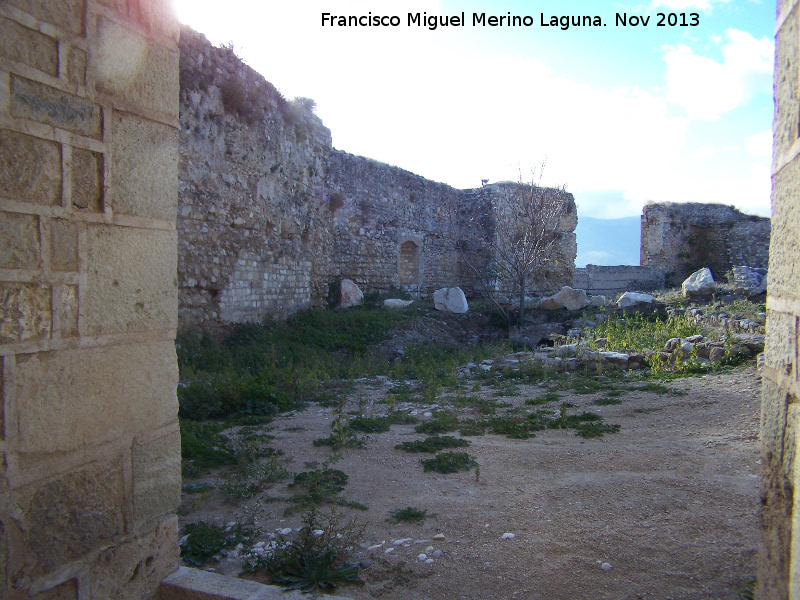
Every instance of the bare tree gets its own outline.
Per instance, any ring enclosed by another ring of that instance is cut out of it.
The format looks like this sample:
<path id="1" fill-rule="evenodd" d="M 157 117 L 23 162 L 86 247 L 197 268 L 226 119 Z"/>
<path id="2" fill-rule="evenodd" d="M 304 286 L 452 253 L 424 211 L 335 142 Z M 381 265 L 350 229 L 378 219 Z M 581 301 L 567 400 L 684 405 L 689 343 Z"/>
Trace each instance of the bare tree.
<path id="1" fill-rule="evenodd" d="M 460 206 L 455 221 L 456 244 L 465 265 L 474 273 L 493 305 L 510 321 L 511 313 L 509 306 L 501 301 L 500 294 L 506 294 L 517 299 L 519 325 L 522 325 L 525 315 L 525 299 L 528 291 L 536 289 L 545 282 L 548 271 L 561 266 L 554 250 L 560 236 L 562 216 L 572 210 L 573 199 L 564 186 L 550 189 L 541 185 L 543 166 L 539 171 L 538 181 L 533 171 L 530 183 L 524 182 L 521 175 L 518 183 L 501 184 L 498 191 L 492 195 L 490 202 L 479 202 L 470 207 Z"/>

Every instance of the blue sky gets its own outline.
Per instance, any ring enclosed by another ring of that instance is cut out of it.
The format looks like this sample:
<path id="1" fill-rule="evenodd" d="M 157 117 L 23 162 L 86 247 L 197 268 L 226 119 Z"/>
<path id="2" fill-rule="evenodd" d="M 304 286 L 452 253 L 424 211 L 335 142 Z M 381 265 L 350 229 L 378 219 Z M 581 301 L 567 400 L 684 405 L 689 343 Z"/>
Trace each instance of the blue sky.
<path id="1" fill-rule="evenodd" d="M 180 18 L 216 43 L 233 43 L 236 52 L 287 96 L 314 97 L 318 114 L 332 131 L 334 147 L 370 157 L 461 188 L 479 186 L 481 178 L 496 181 L 526 177 L 546 159 L 545 183 L 566 185 L 576 198 L 580 215 L 603 217 L 636 216 L 647 201 L 693 201 L 732 204 L 746 212 L 769 215 L 775 3 L 771 0 L 559 0 L 522 1 L 434 0 L 307 0 L 277 3 L 248 0 L 227 0 L 222 11 L 218 0 L 174 0 Z M 401 27 L 321 27 L 321 12 L 348 15 L 399 15 Z M 429 29 L 406 25 L 408 12 L 423 12 L 433 15 L 467 15 L 466 27 Z M 471 13 L 532 15 L 533 27 L 472 27 Z M 606 27 L 540 27 L 540 16 L 600 16 Z M 656 27 L 657 13 L 699 13 L 698 27 Z M 647 27 L 615 27 L 616 13 L 652 17 Z"/>

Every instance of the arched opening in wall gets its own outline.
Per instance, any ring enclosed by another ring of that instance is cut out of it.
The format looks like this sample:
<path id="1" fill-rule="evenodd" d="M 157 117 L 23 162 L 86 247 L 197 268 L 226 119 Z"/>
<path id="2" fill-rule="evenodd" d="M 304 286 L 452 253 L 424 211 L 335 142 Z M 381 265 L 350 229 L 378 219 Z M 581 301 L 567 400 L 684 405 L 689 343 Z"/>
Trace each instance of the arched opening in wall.
<path id="1" fill-rule="evenodd" d="M 398 270 L 400 285 L 419 285 L 419 246 L 414 242 L 409 240 L 402 243 L 400 247 Z"/>

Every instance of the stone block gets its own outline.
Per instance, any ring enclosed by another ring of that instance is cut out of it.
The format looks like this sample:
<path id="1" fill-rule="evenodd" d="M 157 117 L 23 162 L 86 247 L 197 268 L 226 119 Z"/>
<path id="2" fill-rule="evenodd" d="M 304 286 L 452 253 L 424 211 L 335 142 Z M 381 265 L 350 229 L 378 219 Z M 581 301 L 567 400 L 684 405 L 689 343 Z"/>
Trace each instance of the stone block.
<path id="1" fill-rule="evenodd" d="M 177 244 L 175 231 L 98 226 L 89 226 L 87 236 L 87 285 L 82 294 L 88 333 L 93 335 L 175 328 L 177 319 Z"/>
<path id="2" fill-rule="evenodd" d="M 38 218 L 34 215 L 0 212 L 0 230 L 2 234 L 0 238 L 0 268 L 13 269 L 37 269 L 40 265 L 40 248 Z"/>
<path id="3" fill-rule="evenodd" d="M 762 382 L 762 394 L 760 428 L 760 436 L 762 441 L 772 454 L 779 458 L 782 456 L 788 408 L 788 394 L 772 381 L 764 378 Z"/>
<path id="4" fill-rule="evenodd" d="M 84 30 L 84 0 L 8 0 L 10 4 L 15 6 L 39 19 L 71 33 L 82 34 Z"/>
<path id="5" fill-rule="evenodd" d="M 101 551 L 95 563 L 90 566 L 91 591 L 89 597 L 98 599 L 139 600 L 152 597 L 157 591 L 162 580 L 176 569 L 179 563 L 179 552 L 176 517 L 171 517 L 163 520 L 149 532 L 140 532 L 135 540 L 115 544 Z"/>
<path id="6" fill-rule="evenodd" d="M 12 547 L 19 543 L 22 550 L 9 557 L 9 573 L 12 579 L 33 578 L 50 573 L 60 566 L 82 557 L 99 546 L 110 543 L 125 531 L 122 509 L 124 502 L 124 486 L 121 457 L 114 457 L 106 462 L 90 464 L 77 470 L 62 474 L 50 481 L 34 483 L 11 491 L 11 501 L 16 507 Z"/>
<path id="7" fill-rule="evenodd" d="M 112 163 L 111 167 L 114 182 L 113 209 L 115 213 L 175 221 L 177 209 L 178 135 L 176 129 L 124 113 L 115 113 L 113 121 Z"/>
<path id="8" fill-rule="evenodd" d="M 47 205 L 59 205 L 61 200 L 61 152 L 58 144 L 6 130 L 0 129 L 0 193 L 4 197 L 16 201 Z"/>
<path id="9" fill-rule="evenodd" d="M 73 349 L 18 356 L 10 404 L 15 423 L 14 451 L 30 454 L 64 452 L 110 442 L 124 436 L 134 436 L 175 420 L 178 409 L 176 391 L 178 376 L 174 345 L 170 340 L 137 344 L 108 346 L 100 348 Z"/>
<path id="10" fill-rule="evenodd" d="M 800 405 L 796 404 L 796 399 L 789 397 L 789 404 L 787 410 L 786 428 L 784 434 L 783 442 L 782 463 L 785 474 L 787 478 L 794 479 L 795 475 L 795 461 L 797 450 L 798 438 L 797 440 L 798 426 L 800 423 Z"/>
<path id="11" fill-rule="evenodd" d="M 0 343 L 9 343 L 49 338 L 51 331 L 51 290 L 47 285 L 28 283 L 0 282 Z"/>
<path id="12" fill-rule="evenodd" d="M 32 600 L 80 600 L 78 593 L 78 583 L 76 579 L 71 579 L 48 590 L 35 595 Z"/>
<path id="13" fill-rule="evenodd" d="M 74 285 L 63 285 L 59 287 L 58 304 L 55 308 L 58 312 L 58 316 L 60 324 L 60 334 L 62 338 L 76 337 L 78 334 L 78 287 Z"/>
<path id="14" fill-rule="evenodd" d="M 98 21 L 98 34 L 95 47 L 89 56 L 89 67 L 95 81 L 97 90 L 122 97 L 143 107 L 174 115 L 178 115 L 178 99 L 179 95 L 178 68 L 179 57 L 178 53 L 146 39 L 139 34 L 109 19 L 101 18 Z M 148 3 L 138 3 L 142 6 Z"/>
<path id="15" fill-rule="evenodd" d="M 800 204 L 796 200 L 796 190 L 800 189 L 800 161 L 795 160 L 774 176 L 772 229 L 770 245 L 769 262 L 768 295 L 800 298 L 800 261 L 796 260 L 797 256 L 797 241 L 800 237 Z"/>
<path id="16" fill-rule="evenodd" d="M 58 75 L 58 56 L 57 43 L 55 39 L 5 18 L 0 17 L 0 55 L 10 60 L 20 62 L 54 77 Z"/>
<path id="17" fill-rule="evenodd" d="M 797 137 L 798 126 L 797 101 L 799 90 L 798 80 L 800 49 L 800 30 L 798 26 L 798 13 L 796 12 L 786 21 L 776 37 L 776 64 L 784 68 L 776 69 L 774 77 L 774 144 L 773 161 L 777 161 L 788 152 Z"/>
<path id="18" fill-rule="evenodd" d="M 142 444 L 135 443 L 133 449 L 133 509 L 135 522 L 140 523 L 175 511 L 180 503 L 181 487 L 181 445 L 179 431 L 148 443 Z"/>
<path id="19" fill-rule="evenodd" d="M 72 95 L 46 85 L 13 75 L 11 75 L 11 91 L 10 112 L 13 117 L 29 119 L 87 136 L 99 137 L 101 132 L 102 116 L 99 106 L 87 99 Z"/>
<path id="20" fill-rule="evenodd" d="M 77 148 L 72 148 L 71 185 L 71 200 L 73 207 L 92 212 L 102 212 L 103 170 L 103 155 L 88 150 Z"/>
<path id="21" fill-rule="evenodd" d="M 765 364 L 792 378 L 796 377 L 798 328 L 797 323 L 798 316 L 772 311 L 768 312 L 768 325 L 765 340 Z"/>
<path id="22" fill-rule="evenodd" d="M 76 85 L 85 85 L 86 79 L 86 69 L 87 63 L 86 54 L 83 50 L 76 48 L 70 48 L 67 57 L 67 77 L 69 82 Z"/>
<path id="23" fill-rule="evenodd" d="M 76 223 L 60 219 L 51 221 L 50 229 L 51 237 L 50 243 L 51 249 L 50 269 L 54 271 L 62 271 L 73 272 L 78 270 L 78 235 Z"/>

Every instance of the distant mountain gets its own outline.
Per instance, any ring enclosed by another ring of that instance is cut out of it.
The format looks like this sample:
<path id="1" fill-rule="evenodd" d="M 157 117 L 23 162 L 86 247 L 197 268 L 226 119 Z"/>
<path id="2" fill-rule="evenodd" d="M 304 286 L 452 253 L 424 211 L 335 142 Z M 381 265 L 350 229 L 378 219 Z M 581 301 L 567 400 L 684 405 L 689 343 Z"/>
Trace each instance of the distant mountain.
<path id="1" fill-rule="evenodd" d="M 578 216 L 578 224 L 576 229 L 577 245 L 576 267 L 584 267 L 588 264 L 609 266 L 624 265 L 639 265 L 640 257 L 640 250 L 641 218 L 637 216 L 609 219 Z"/>

